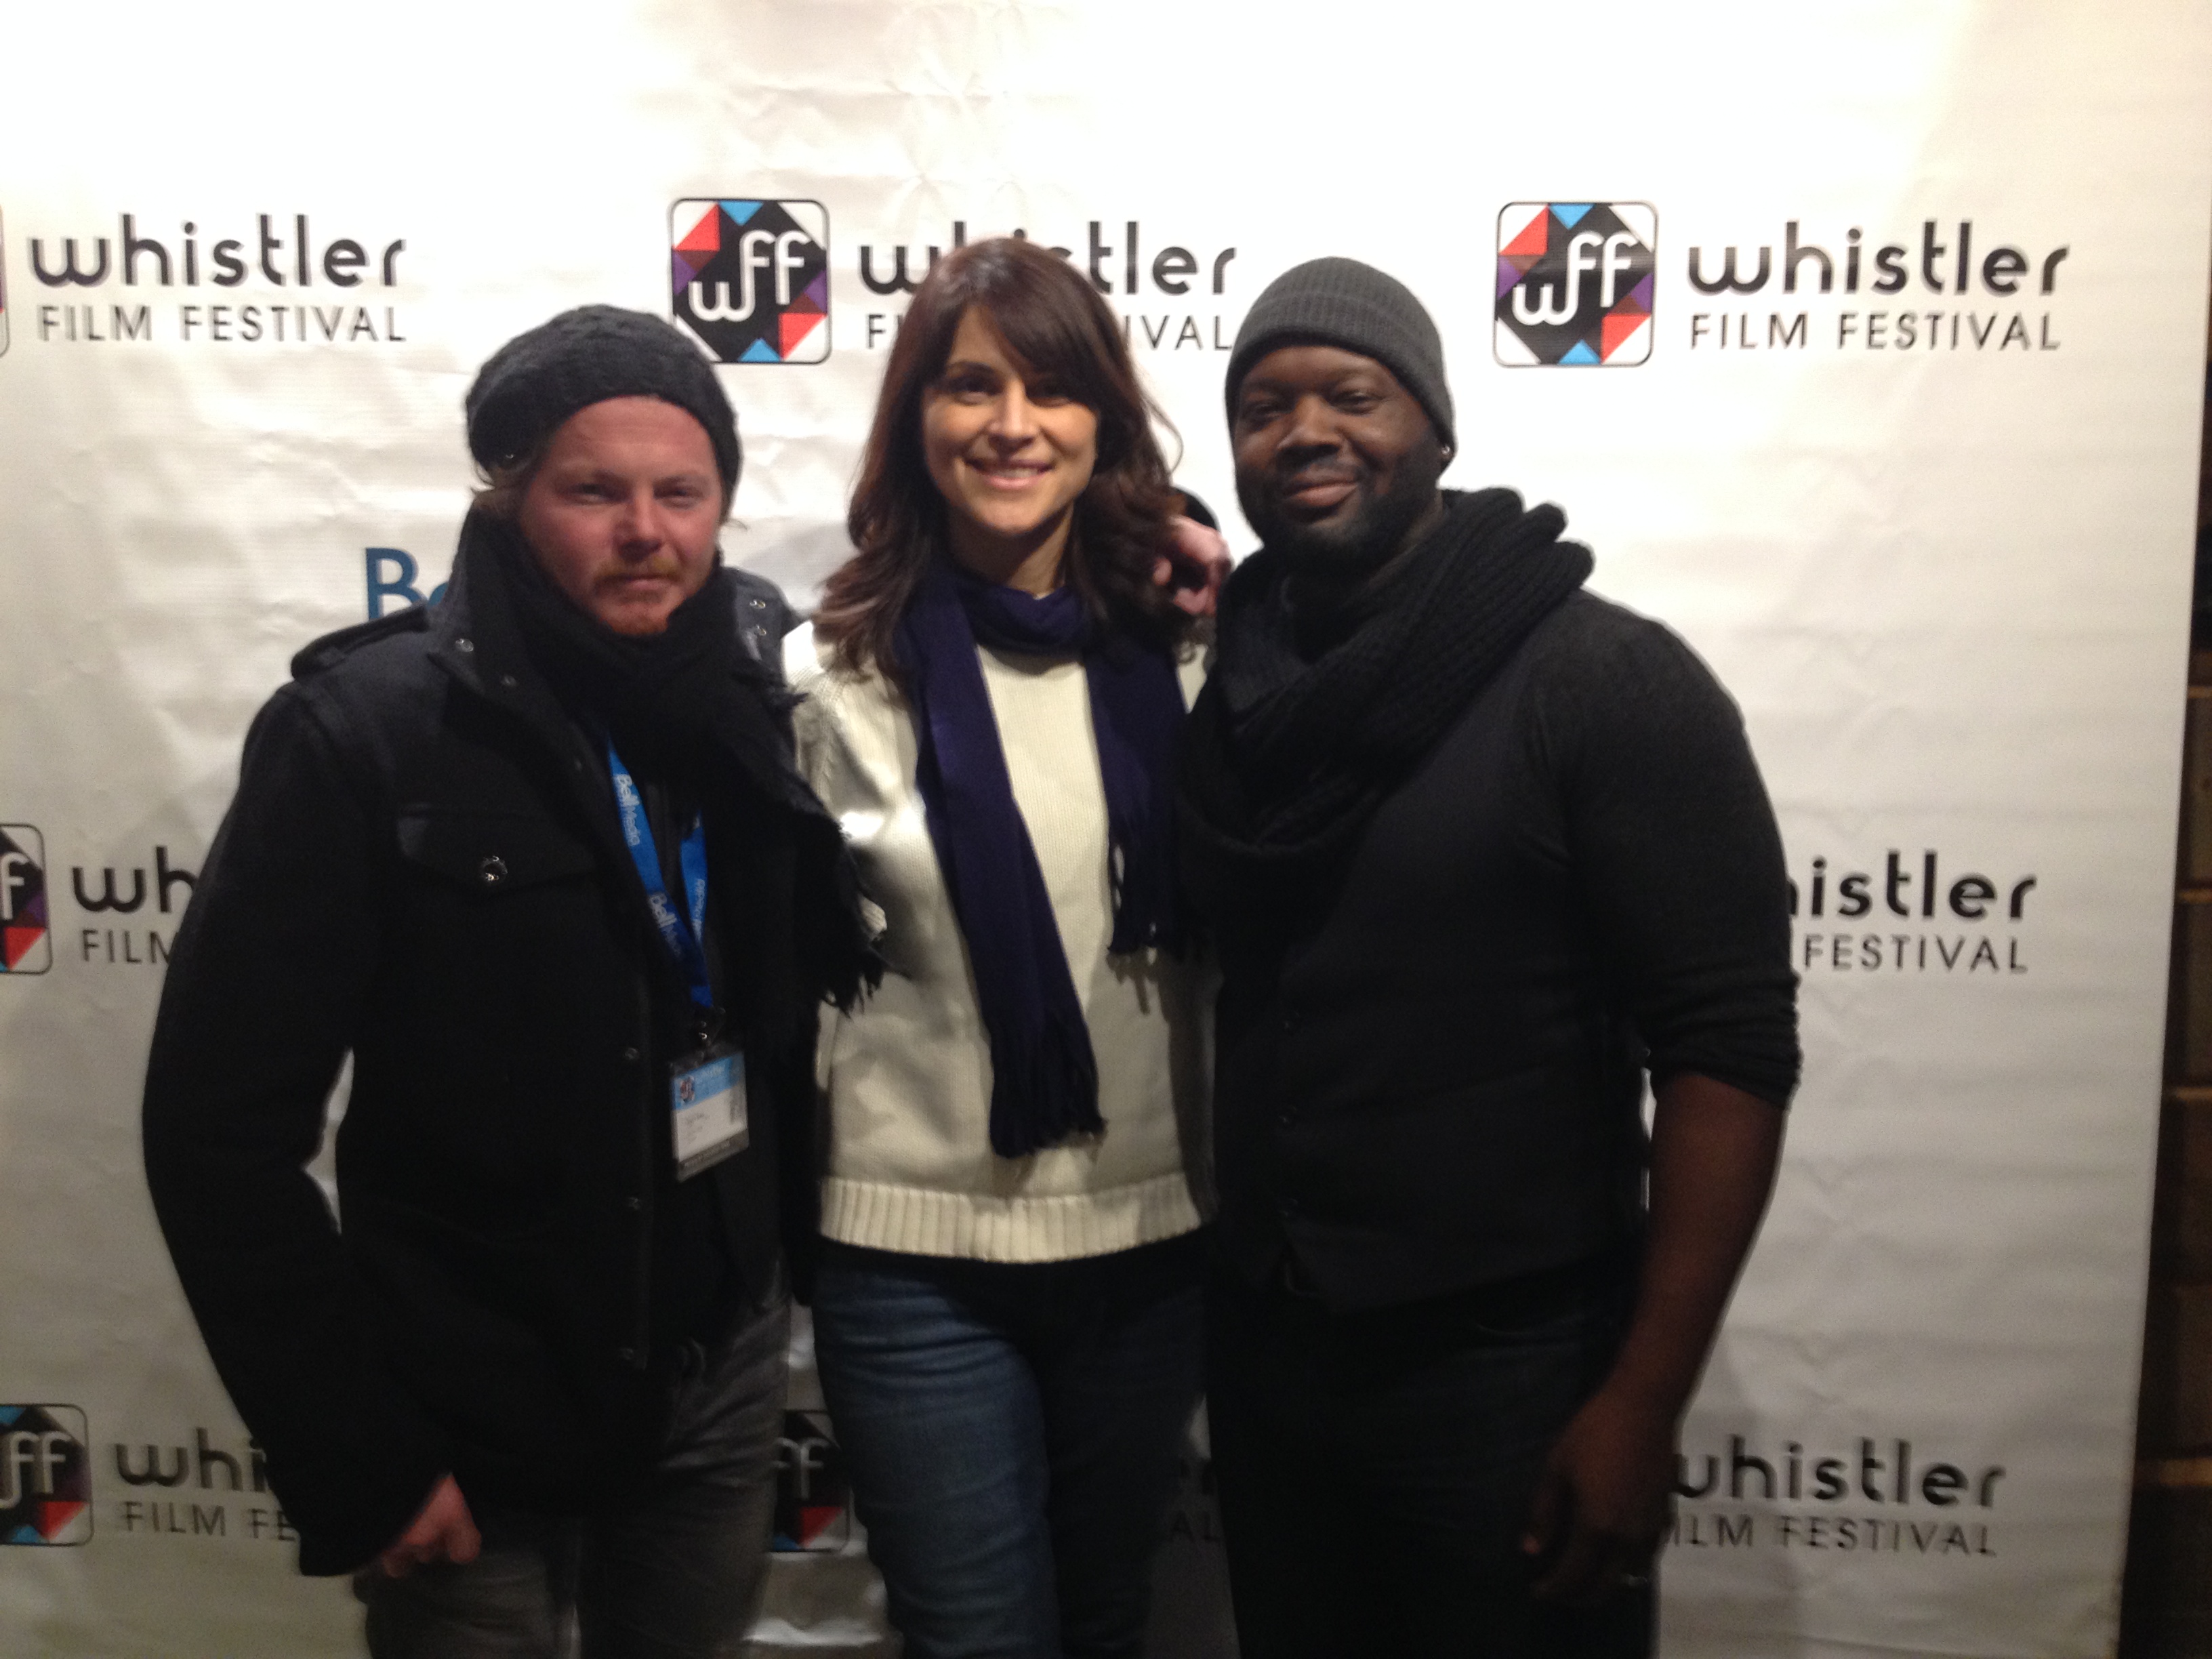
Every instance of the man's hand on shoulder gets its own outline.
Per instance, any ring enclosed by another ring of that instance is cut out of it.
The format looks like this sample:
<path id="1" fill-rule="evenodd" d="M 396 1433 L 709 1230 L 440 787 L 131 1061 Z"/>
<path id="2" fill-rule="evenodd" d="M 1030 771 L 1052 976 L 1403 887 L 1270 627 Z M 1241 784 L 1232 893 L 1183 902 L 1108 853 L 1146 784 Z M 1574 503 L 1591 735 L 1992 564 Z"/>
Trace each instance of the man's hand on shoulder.
<path id="1" fill-rule="evenodd" d="M 1586 1602 L 1648 1577 L 1666 1523 L 1669 1490 L 1675 1471 L 1675 1425 L 1672 1413 L 1638 1403 L 1617 1387 L 1607 1387 L 1586 1401 L 1552 1449 L 1539 1479 L 1523 1547 L 1539 1572 L 1534 1591 L 1544 1598 Z"/>
<path id="2" fill-rule="evenodd" d="M 379 1557 L 379 1566 L 388 1577 L 404 1577 L 416 1565 L 447 1562 L 462 1565 L 477 1558 L 483 1540 L 462 1492 L 451 1474 L 441 1477 L 412 1522 Z"/>

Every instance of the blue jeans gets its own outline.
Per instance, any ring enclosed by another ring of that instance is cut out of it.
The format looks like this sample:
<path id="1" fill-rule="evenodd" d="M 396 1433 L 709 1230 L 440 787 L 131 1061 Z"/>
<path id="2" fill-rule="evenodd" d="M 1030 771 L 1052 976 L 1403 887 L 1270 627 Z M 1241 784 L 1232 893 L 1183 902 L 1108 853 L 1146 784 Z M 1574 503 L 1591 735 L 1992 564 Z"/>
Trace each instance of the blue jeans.
<path id="1" fill-rule="evenodd" d="M 815 1290 L 816 1355 L 826 1403 L 852 1474 L 855 1504 L 909 1659 L 1137 1659 L 1142 1650 L 1152 1565 L 1200 1381 L 1202 1249 L 1195 1236 L 1105 1256 L 1044 1264 L 1002 1264 L 917 1257 L 825 1243 Z"/>
<path id="2" fill-rule="evenodd" d="M 1520 1548 L 1538 1472 L 1559 1432 L 1609 1371 L 1625 1324 L 1632 1284 L 1625 1264 L 1600 1263 L 1402 1306 L 1336 1316 L 1285 1283 L 1255 1288 L 1218 1262 L 1210 1279 L 1206 1395 L 1214 1464 L 1242 1659 L 1339 1659 L 1367 1653 L 1409 1659 L 1644 1659 L 1652 1650 L 1652 1590 L 1620 1589 L 1590 1607 L 1567 1607 L 1530 1596 L 1531 1568 Z"/>
<path id="3" fill-rule="evenodd" d="M 355 1576 L 356 1593 L 367 1607 L 366 1637 L 372 1659 L 566 1659 L 580 1651 L 585 1659 L 736 1659 L 764 1589 L 785 1393 L 788 1306 L 782 1303 L 740 1325 L 710 1352 L 690 1347 L 675 1387 L 665 1450 L 635 1497 L 580 1516 L 548 1515 L 489 1505 L 471 1507 L 483 1540 L 481 1555 L 465 1565 L 420 1566 L 394 1580 L 373 1565 Z"/>

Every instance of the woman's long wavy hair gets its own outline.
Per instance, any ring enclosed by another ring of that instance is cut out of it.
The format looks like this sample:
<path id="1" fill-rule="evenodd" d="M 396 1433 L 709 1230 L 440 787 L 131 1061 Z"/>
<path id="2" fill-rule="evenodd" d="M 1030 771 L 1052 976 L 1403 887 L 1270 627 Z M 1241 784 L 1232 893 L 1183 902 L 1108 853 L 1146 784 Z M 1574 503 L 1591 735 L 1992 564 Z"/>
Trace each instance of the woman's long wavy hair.
<path id="1" fill-rule="evenodd" d="M 1024 240 L 1000 237 L 973 243 L 940 259 L 916 290 L 892 349 L 847 519 L 854 555 L 829 578 L 814 623 L 840 669 L 858 673 L 872 666 L 896 683 L 896 629 L 932 559 L 946 554 L 946 505 L 927 471 L 921 436 L 924 396 L 944 372 L 961 320 L 972 307 L 986 315 L 1028 379 L 1053 382 L 1097 416 L 1097 460 L 1090 483 L 1078 497 L 1062 572 L 1097 618 L 1150 644 L 1172 646 L 1194 624 L 1152 577 L 1155 563 L 1173 541 L 1168 521 L 1182 507 L 1152 428 L 1166 420 L 1139 384 L 1121 325 L 1091 285 L 1066 260 Z"/>

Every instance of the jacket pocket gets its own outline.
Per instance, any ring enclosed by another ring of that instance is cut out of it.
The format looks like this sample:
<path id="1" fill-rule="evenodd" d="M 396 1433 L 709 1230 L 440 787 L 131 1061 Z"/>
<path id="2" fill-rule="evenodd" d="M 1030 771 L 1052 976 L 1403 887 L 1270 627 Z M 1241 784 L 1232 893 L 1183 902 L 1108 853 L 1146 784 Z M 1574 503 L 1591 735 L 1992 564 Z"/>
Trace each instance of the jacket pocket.
<path id="1" fill-rule="evenodd" d="M 547 817 L 521 812 L 410 806 L 397 814 L 399 851 L 407 860 L 450 881 L 491 897 L 511 890 L 592 874 L 596 864 L 590 848 Z"/>
<path id="2" fill-rule="evenodd" d="M 615 1076 L 622 1046 L 639 1044 L 628 994 L 634 973 L 611 931 L 612 915 L 593 850 L 548 814 L 409 805 L 397 815 L 401 879 L 385 921 L 384 970 L 377 989 L 376 1042 L 362 1044 L 361 1072 L 387 1085 L 394 1133 L 417 1139 L 441 1161 L 504 1193 L 557 1176 L 561 1148 L 594 1097 L 591 1085 Z"/>

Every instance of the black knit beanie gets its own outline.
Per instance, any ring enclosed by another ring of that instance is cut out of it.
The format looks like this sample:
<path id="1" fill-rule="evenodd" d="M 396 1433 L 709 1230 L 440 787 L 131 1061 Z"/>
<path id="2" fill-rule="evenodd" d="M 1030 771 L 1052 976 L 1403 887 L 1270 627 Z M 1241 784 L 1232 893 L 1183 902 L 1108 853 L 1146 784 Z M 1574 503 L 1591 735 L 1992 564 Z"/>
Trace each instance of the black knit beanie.
<path id="1" fill-rule="evenodd" d="M 707 432 L 726 493 L 734 494 L 743 460 L 734 415 L 713 368 L 698 349 L 672 325 L 652 314 L 592 304 L 567 311 L 507 342 L 483 364 L 465 401 L 471 454 L 487 472 L 532 453 L 568 418 L 594 402 L 629 396 L 655 397 L 691 414 Z"/>
<path id="2" fill-rule="evenodd" d="M 1252 366 L 1273 347 L 1301 339 L 1338 346 L 1381 362 L 1423 406 L 1444 447 L 1455 449 L 1452 403 L 1445 376 L 1440 338 L 1431 316 L 1412 292 L 1394 277 L 1360 261 L 1330 256 L 1302 264 L 1276 277 L 1255 301 L 1239 330 L 1227 370 L 1225 396 L 1232 423 L 1241 382 Z"/>

